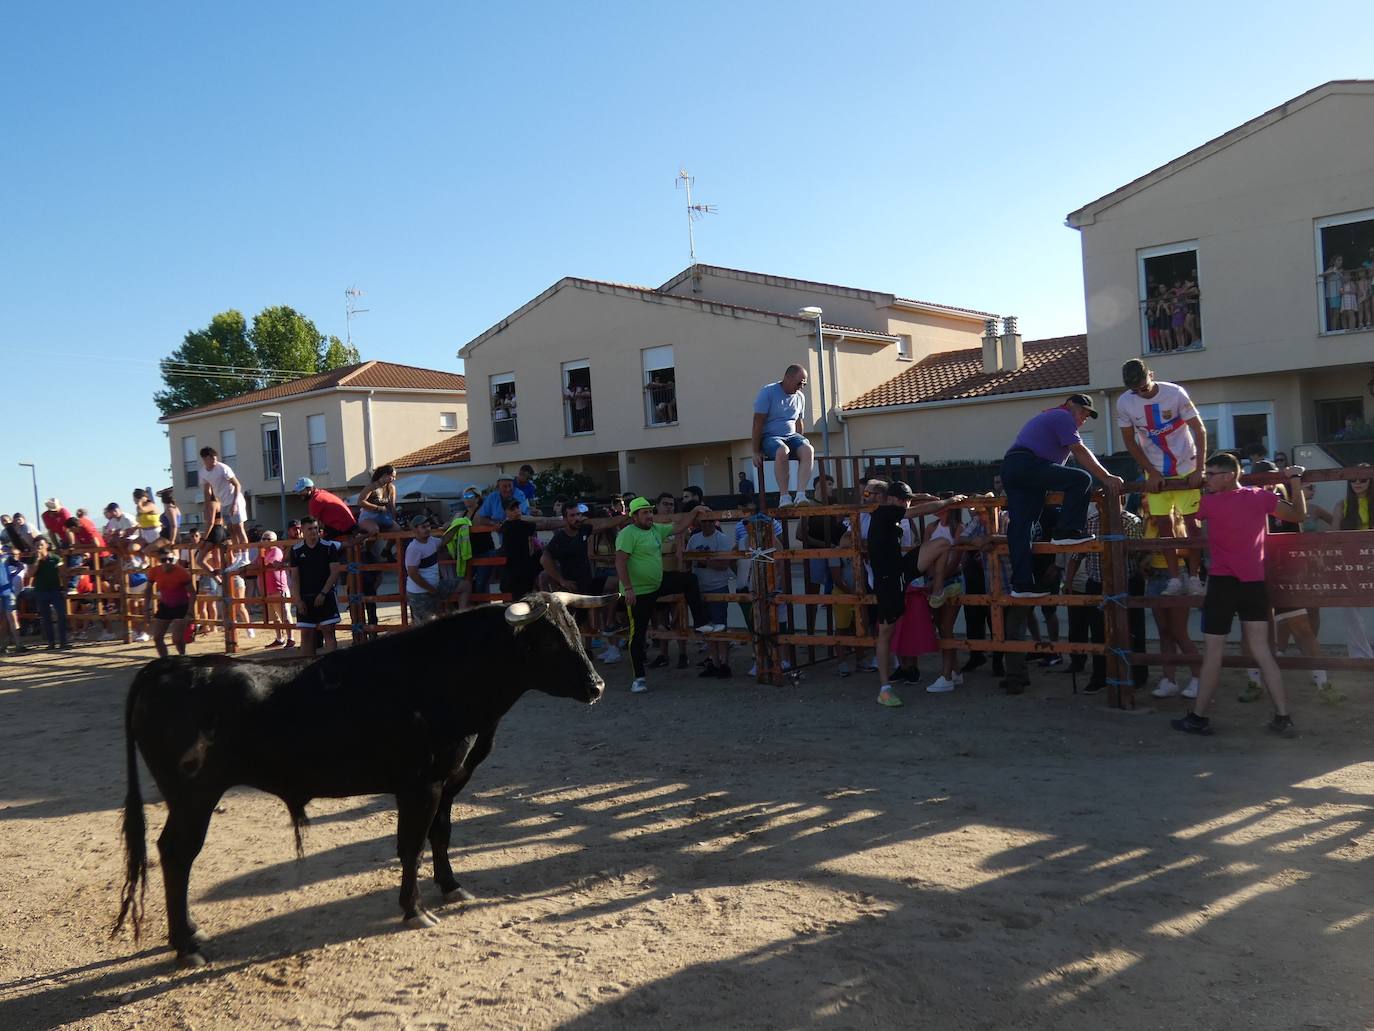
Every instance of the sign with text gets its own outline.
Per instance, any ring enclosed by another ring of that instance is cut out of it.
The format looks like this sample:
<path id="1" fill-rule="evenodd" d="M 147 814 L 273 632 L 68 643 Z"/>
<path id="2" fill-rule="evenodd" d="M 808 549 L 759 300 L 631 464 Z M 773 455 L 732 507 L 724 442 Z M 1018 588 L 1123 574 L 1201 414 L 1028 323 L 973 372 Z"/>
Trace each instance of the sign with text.
<path id="1" fill-rule="evenodd" d="M 1271 604 L 1277 608 L 1363 606 L 1374 607 L 1374 531 L 1341 531 L 1324 533 L 1270 534 L 1266 540 L 1266 558 L 1268 589 Z"/>

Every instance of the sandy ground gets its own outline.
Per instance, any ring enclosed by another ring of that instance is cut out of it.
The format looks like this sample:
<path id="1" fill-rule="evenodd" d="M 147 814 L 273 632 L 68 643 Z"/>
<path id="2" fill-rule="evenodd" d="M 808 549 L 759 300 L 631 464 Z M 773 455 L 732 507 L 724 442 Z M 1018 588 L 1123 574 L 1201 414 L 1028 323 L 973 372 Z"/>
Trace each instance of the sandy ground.
<path id="1" fill-rule="evenodd" d="M 796 689 L 696 680 L 694 671 L 655 677 L 651 694 L 630 696 L 626 667 L 612 668 L 607 698 L 592 708 L 530 692 L 506 719 L 495 750 L 457 806 L 454 866 L 480 902 L 445 908 L 439 928 L 406 932 L 399 922 L 392 800 L 376 797 L 313 803 L 304 861 L 295 860 L 287 815 L 278 801 L 243 789 L 228 796 L 194 872 L 192 910 L 211 938 L 209 969 L 178 973 L 165 947 L 160 870 L 152 868 L 145 940 L 108 939 L 120 874 L 116 822 L 123 786 L 121 708 L 128 680 L 152 650 L 111 645 L 4 660 L 0 673 L 0 1028 L 786 1028 L 1361 1028 L 1374 1021 L 1371 900 L 1371 692 L 1346 674 L 1347 704 L 1319 707 L 1292 672 L 1300 740 L 1268 739 L 1260 729 L 1268 710 L 1236 703 L 1232 680 L 1216 713 L 1219 737 L 1187 739 L 1166 726 L 1178 703 L 1130 715 L 1072 694 L 1067 675 L 1042 674 L 1028 695 L 1005 698 L 979 673 L 954 695 L 930 696 L 908 687 L 903 710 L 878 708 L 871 683 L 817 669 Z M 151 848 L 166 811 L 154 802 L 148 810 Z"/>

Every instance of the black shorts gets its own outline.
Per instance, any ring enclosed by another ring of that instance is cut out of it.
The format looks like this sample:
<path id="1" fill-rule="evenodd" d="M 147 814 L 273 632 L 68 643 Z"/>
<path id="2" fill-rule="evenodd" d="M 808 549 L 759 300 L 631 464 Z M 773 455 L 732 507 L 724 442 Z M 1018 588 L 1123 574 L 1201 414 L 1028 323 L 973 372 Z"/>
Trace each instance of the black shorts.
<path id="1" fill-rule="evenodd" d="M 170 605 L 159 602 L 154 615 L 155 620 L 171 622 L 186 619 L 190 603 L 185 603 L 178 605 Z"/>
<path id="2" fill-rule="evenodd" d="M 1229 633 L 1234 619 L 1238 615 L 1241 622 L 1268 622 L 1270 608 L 1266 585 L 1263 581 L 1243 582 L 1234 577 L 1214 574 L 1209 577 L 1203 606 L 1202 623 L 1203 633 L 1207 635 L 1224 635 Z"/>
<path id="3" fill-rule="evenodd" d="M 345 530 L 339 530 L 322 523 L 316 523 L 319 529 L 323 538 L 332 541 L 344 540 L 353 535 L 357 529 L 356 525 Z"/>
<path id="4" fill-rule="evenodd" d="M 228 538 L 226 529 L 222 523 L 215 523 L 204 536 L 204 541 L 210 544 L 218 545 L 226 542 Z"/>
<path id="5" fill-rule="evenodd" d="M 882 624 L 893 624 L 904 614 L 905 604 L 905 594 L 900 575 L 892 574 L 885 576 L 875 576 L 874 594 L 877 600 L 876 609 L 877 621 Z"/>
<path id="6" fill-rule="evenodd" d="M 310 628 L 336 625 L 340 622 L 340 615 L 335 595 L 330 593 L 325 596 L 324 603 L 317 606 L 315 602 L 317 596 L 313 596 L 297 605 L 296 617 L 296 625 L 301 628 Z"/>

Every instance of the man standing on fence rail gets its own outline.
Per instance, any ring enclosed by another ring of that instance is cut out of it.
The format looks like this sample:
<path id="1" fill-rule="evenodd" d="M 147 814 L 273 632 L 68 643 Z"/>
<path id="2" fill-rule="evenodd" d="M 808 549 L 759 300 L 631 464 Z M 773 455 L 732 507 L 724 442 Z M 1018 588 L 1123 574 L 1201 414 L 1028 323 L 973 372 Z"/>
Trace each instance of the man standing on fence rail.
<path id="1" fill-rule="evenodd" d="M 1122 375 L 1126 390 L 1116 400 L 1117 423 L 1122 430 L 1126 448 L 1140 467 L 1147 482 L 1146 508 L 1160 538 L 1174 536 L 1173 510 L 1182 516 L 1189 536 L 1199 537 L 1200 528 L 1197 516 L 1202 478 L 1197 456 L 1207 454 L 1207 431 L 1185 388 L 1173 383 L 1155 380 L 1153 373 L 1141 359 L 1132 359 L 1123 364 Z M 1185 580 L 1180 571 L 1179 552 L 1164 552 L 1169 579 L 1163 592 L 1165 596 L 1205 594 L 1196 557 Z M 1164 490 L 1165 480 L 1172 478 L 1186 478 L 1185 488 Z"/>
<path id="2" fill-rule="evenodd" d="M 1234 616 L 1239 616 L 1243 638 L 1275 706 L 1275 714 L 1267 729 L 1283 737 L 1297 736 L 1288 710 L 1280 671 L 1269 646 L 1269 603 L 1265 580 L 1265 543 L 1270 515 L 1299 525 L 1306 516 L 1306 500 L 1301 481 L 1304 468 L 1293 466 L 1283 471 L 1291 483 L 1290 503 L 1266 489 L 1239 486 L 1240 464 L 1233 454 L 1221 453 L 1211 456 L 1206 463 L 1208 490 L 1199 507 L 1199 518 L 1207 523 L 1211 562 L 1203 610 L 1204 653 L 1200 691 L 1192 709 L 1183 717 L 1172 721 L 1173 728 L 1193 734 L 1212 734 L 1211 724 L 1204 714 L 1219 685 L 1222 658 Z"/>
<path id="3" fill-rule="evenodd" d="M 714 633 L 725 629 L 724 624 L 713 624 L 701 599 L 696 579 L 691 573 L 678 571 L 664 573 L 661 545 L 668 536 L 682 533 L 695 520 L 711 513 L 703 506 L 673 516 L 670 522 L 654 523 L 654 505 L 643 497 L 636 497 L 629 506 L 630 524 L 624 527 L 617 536 L 615 558 L 617 575 L 630 619 L 629 646 L 635 677 L 630 690 L 635 694 L 647 691 L 646 671 L 646 640 L 654 606 L 662 594 L 684 594 L 698 633 Z"/>
<path id="4" fill-rule="evenodd" d="M 1118 490 L 1124 485 L 1122 479 L 1109 473 L 1083 443 L 1078 429 L 1089 418 L 1098 418 L 1089 396 L 1075 393 L 1060 406 L 1043 411 L 1025 423 L 1003 460 L 1002 473 L 1009 515 L 1007 538 L 1012 575 L 1011 596 L 1017 598 L 1040 598 L 1051 593 L 1036 586 L 1032 562 L 1032 530 L 1045 502 L 1047 491 L 1063 491 L 1060 522 L 1051 542 L 1068 546 L 1092 541 L 1094 537 L 1086 532 L 1087 507 L 1093 478 Z M 1088 471 L 1063 465 L 1071 455 Z"/>
<path id="5" fill-rule="evenodd" d="M 806 494 L 814 459 L 814 449 L 804 435 L 806 370 L 796 364 L 788 366 L 781 380 L 764 386 L 758 393 L 754 407 L 752 439 L 756 462 L 761 469 L 765 461 L 774 460 L 780 507 L 810 502 Z M 794 499 L 790 493 L 790 461 L 794 456 L 798 461 L 797 495 Z"/>

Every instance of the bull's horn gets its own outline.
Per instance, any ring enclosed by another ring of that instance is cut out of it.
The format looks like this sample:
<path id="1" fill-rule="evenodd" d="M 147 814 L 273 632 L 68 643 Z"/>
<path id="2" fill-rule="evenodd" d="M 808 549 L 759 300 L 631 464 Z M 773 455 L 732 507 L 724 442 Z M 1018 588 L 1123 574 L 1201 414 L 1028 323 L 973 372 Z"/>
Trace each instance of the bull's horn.
<path id="1" fill-rule="evenodd" d="M 544 615 L 547 610 L 547 604 L 541 599 L 536 598 L 532 602 L 524 600 L 513 602 L 507 607 L 505 615 L 507 622 L 513 626 L 522 626 L 538 619 Z"/>
<path id="2" fill-rule="evenodd" d="M 553 596 L 569 608 L 597 608 L 615 601 L 618 596 L 613 594 L 599 595 L 584 595 L 563 591 L 551 592 Z"/>

